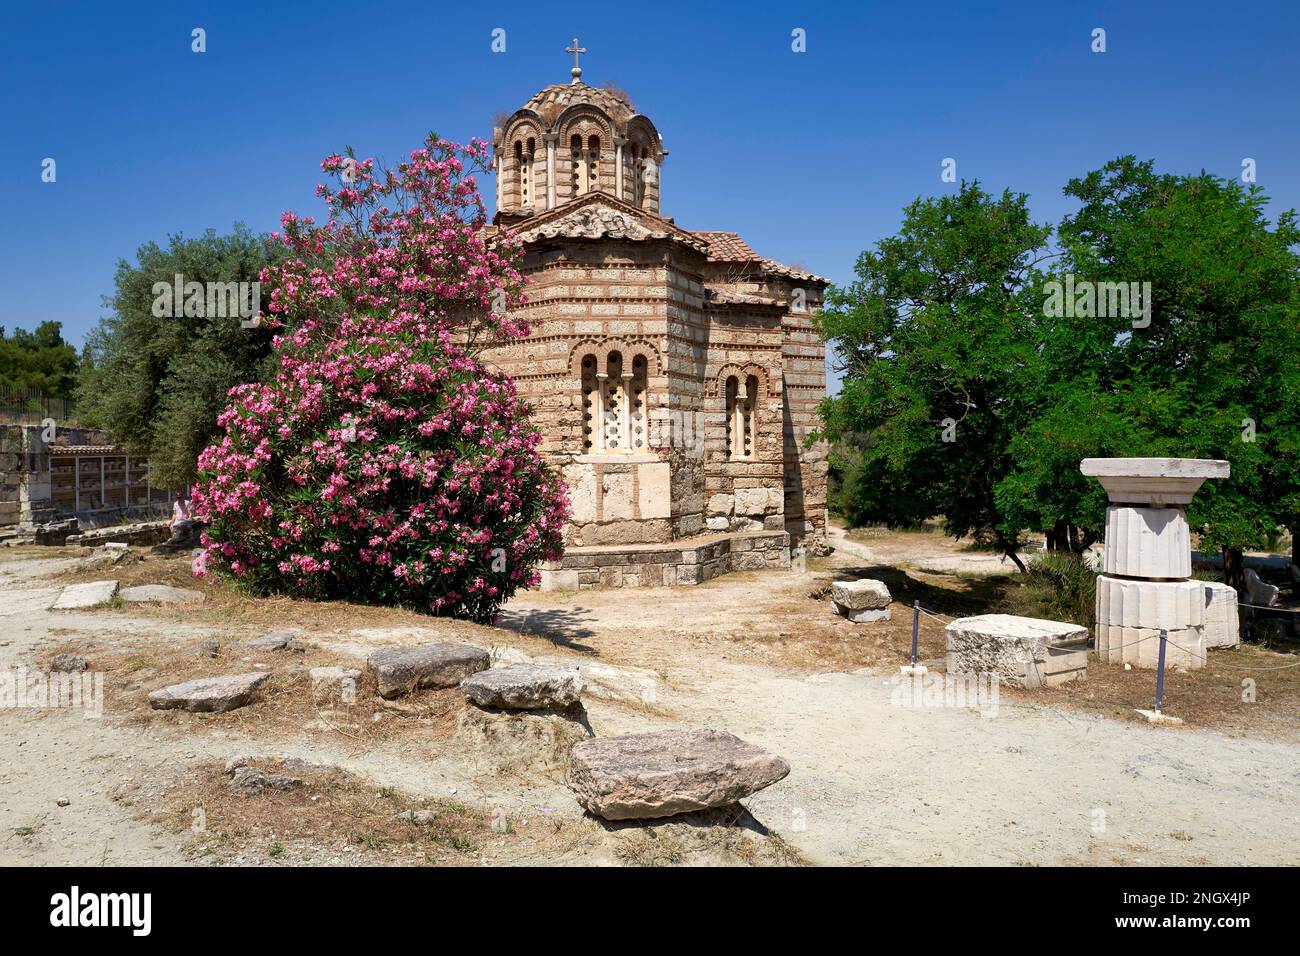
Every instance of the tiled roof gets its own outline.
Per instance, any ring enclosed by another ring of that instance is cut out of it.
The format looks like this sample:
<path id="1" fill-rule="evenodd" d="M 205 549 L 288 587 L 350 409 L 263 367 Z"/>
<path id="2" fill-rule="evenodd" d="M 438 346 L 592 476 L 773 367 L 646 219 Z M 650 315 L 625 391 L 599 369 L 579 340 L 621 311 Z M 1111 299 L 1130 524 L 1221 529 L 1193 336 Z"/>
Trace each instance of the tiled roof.
<path id="1" fill-rule="evenodd" d="M 614 118 L 625 119 L 635 112 L 630 103 L 621 95 L 606 88 L 590 86 L 580 83 L 559 84 L 546 87 L 533 96 L 522 108 L 534 111 L 550 121 L 572 105 L 589 103 L 598 107 Z"/>
<path id="2" fill-rule="evenodd" d="M 830 281 L 824 277 L 795 267 L 786 265 L 776 260 L 768 258 L 763 258 L 762 263 L 765 271 L 784 275 L 797 280 L 819 283 L 823 285 L 829 285 Z"/>
<path id="3" fill-rule="evenodd" d="M 758 263 L 765 272 L 783 275 L 796 280 L 828 285 L 830 281 L 823 277 L 801 269 L 783 264 L 776 260 L 764 257 L 755 252 L 740 236 L 737 232 L 694 230 L 693 234 L 705 240 L 709 244 L 708 257 L 710 261 L 731 263 L 748 262 Z"/>
<path id="4" fill-rule="evenodd" d="M 693 234 L 702 237 L 709 245 L 708 258 L 712 261 L 728 262 L 763 261 L 761 257 L 743 240 L 737 232 L 692 230 Z"/>
<path id="5" fill-rule="evenodd" d="M 113 445 L 49 445 L 49 451 L 50 455 L 69 456 L 122 456 L 126 454 L 123 448 Z"/>

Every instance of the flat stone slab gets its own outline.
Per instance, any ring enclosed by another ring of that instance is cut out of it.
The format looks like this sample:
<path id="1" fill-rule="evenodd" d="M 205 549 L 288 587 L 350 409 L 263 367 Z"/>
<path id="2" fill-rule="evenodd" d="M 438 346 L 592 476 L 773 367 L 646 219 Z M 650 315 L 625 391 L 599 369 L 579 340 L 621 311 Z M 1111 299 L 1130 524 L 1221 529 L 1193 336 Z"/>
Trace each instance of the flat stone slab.
<path id="1" fill-rule="evenodd" d="M 419 688 L 440 688 L 457 686 L 467 677 L 490 667 L 490 653 L 486 650 L 472 645 L 440 643 L 404 648 L 379 650 L 370 655 L 367 664 L 375 675 L 379 694 L 386 699 L 408 694 Z"/>
<path id="2" fill-rule="evenodd" d="M 658 818 L 732 804 L 788 776 L 790 766 L 784 759 L 725 732 L 708 729 L 695 729 L 588 739 L 575 745 L 571 753 L 569 783 L 579 802 L 587 811 L 609 820 Z"/>
<path id="3" fill-rule="evenodd" d="M 271 675 L 263 672 L 202 678 L 166 687 L 149 693 L 149 704 L 154 709 L 181 709 L 193 712 L 224 712 L 244 706 L 252 701 L 254 693 Z"/>
<path id="4" fill-rule="evenodd" d="M 1086 676 L 1088 631 L 1080 625 L 1004 614 L 989 614 L 955 620 L 946 627 L 947 649 L 947 670 L 949 674 L 995 674 L 1002 682 L 1027 687 L 1053 686 Z"/>
<path id="5" fill-rule="evenodd" d="M 73 610 L 91 607 L 110 601 L 118 591 L 118 582 L 114 580 L 79 583 L 66 586 L 49 610 Z"/>
<path id="6" fill-rule="evenodd" d="M 1097 478 L 1107 492 L 1112 504 L 1169 506 L 1188 504 L 1205 479 L 1229 477 L 1231 464 L 1223 460 L 1160 458 L 1088 458 L 1081 461 L 1080 468 L 1082 474 Z"/>
<path id="7" fill-rule="evenodd" d="M 200 591 L 156 584 L 136 586 L 122 589 L 120 593 L 123 601 L 135 603 L 160 603 L 171 604 L 202 603 L 206 596 Z"/>
<path id="8" fill-rule="evenodd" d="M 343 688 L 349 681 L 354 690 L 359 683 L 363 674 L 360 670 L 339 666 L 324 666 L 311 668 L 309 674 L 313 688 Z"/>
<path id="9" fill-rule="evenodd" d="M 460 685 L 469 699 L 480 706 L 519 709 L 567 708 L 579 701 L 584 683 L 578 669 L 551 665 L 521 663 L 481 671 L 463 680 Z"/>
<path id="10" fill-rule="evenodd" d="M 873 579 L 862 579 L 858 580 L 832 582 L 832 599 L 835 604 L 846 610 L 854 611 L 861 610 L 882 610 L 888 607 L 892 600 L 889 590 L 883 582 Z"/>
<path id="11" fill-rule="evenodd" d="M 285 633 L 272 633 L 247 641 L 247 646 L 254 649 L 264 651 L 276 651 L 287 650 L 297 652 L 305 652 L 305 648 L 297 641 L 294 635 Z"/>

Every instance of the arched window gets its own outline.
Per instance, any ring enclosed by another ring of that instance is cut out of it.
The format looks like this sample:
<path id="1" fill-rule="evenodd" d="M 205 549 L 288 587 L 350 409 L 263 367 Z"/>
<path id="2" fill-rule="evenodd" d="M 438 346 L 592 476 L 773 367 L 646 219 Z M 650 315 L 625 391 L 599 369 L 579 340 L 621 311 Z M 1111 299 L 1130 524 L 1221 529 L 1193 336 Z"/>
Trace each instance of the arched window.
<path id="1" fill-rule="evenodd" d="M 581 362 L 581 377 L 583 413 L 583 452 L 599 454 L 641 453 L 648 449 L 648 362 L 645 355 L 634 354 L 629 364 L 619 350 L 608 353 L 603 370 L 596 355 L 585 355 Z"/>
<path id="2" fill-rule="evenodd" d="M 582 137 L 576 134 L 571 137 L 570 147 L 571 153 L 571 189 L 572 197 L 575 198 L 587 191 L 586 177 L 587 169 L 583 154 Z"/>
<path id="3" fill-rule="evenodd" d="M 743 394 L 738 376 L 730 376 L 726 379 L 725 388 L 728 457 L 732 459 L 749 459 L 754 456 L 756 445 L 757 419 L 758 379 L 754 374 L 745 378 Z"/>

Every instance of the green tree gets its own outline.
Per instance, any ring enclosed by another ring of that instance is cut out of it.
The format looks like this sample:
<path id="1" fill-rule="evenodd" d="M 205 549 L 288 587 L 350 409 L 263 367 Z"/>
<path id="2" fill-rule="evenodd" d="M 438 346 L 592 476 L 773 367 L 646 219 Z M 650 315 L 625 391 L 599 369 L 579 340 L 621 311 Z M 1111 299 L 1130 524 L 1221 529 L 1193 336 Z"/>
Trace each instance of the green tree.
<path id="1" fill-rule="evenodd" d="M 1105 330 L 1116 334 L 1110 348 L 1095 358 L 1073 357 L 1076 369 L 1086 366 L 1103 388 L 1105 405 L 1127 418 L 1130 453 L 1230 460 L 1231 477 L 1206 483 L 1188 509 L 1190 523 L 1202 533 L 1202 547 L 1223 549 L 1228 580 L 1241 588 L 1241 550 L 1266 545 L 1280 524 L 1296 528 L 1300 497 L 1295 452 L 1300 436 L 1296 397 L 1300 395 L 1300 260 L 1295 253 L 1300 236 L 1294 211 L 1283 212 L 1271 226 L 1264 212 L 1267 198 L 1259 188 L 1201 173 L 1188 176 L 1156 173 L 1152 163 L 1126 156 L 1068 184 L 1064 192 L 1082 203 L 1080 210 L 1061 223 L 1062 269 L 1095 281 L 1150 282 L 1153 294 L 1148 326 Z"/>
<path id="2" fill-rule="evenodd" d="M 171 310 L 154 308 L 159 296 L 155 284 L 172 285 L 179 274 L 183 282 L 218 283 L 258 281 L 262 269 L 284 257 L 281 249 L 237 223 L 229 236 L 210 230 L 197 238 L 171 237 L 167 248 L 151 242 L 138 248 L 135 264 L 119 261 L 113 295 L 104 299 L 111 311 L 87 337 L 87 354 L 78 389 L 78 412 L 83 421 L 103 428 L 134 454 L 150 457 L 158 484 L 179 487 L 194 481 L 198 455 L 217 431 L 216 417 L 227 404 L 227 393 L 232 386 L 261 380 L 271 366 L 271 332 L 263 327 L 247 327 L 238 315 L 186 315 L 183 302 L 172 303 Z M 171 311 L 175 315 L 156 315 L 156 311 Z"/>
<path id="3" fill-rule="evenodd" d="M 888 521 L 944 514 L 951 534 L 989 533 L 1010 550 L 1024 529 L 1046 533 L 1050 547 L 1080 551 L 1101 537 L 1106 499 L 1099 485 L 1077 471 L 1081 458 L 1127 456 L 1224 458 L 1233 465 L 1230 479 L 1206 483 L 1188 511 L 1204 547 L 1223 548 L 1230 582 L 1241 587 L 1241 549 L 1265 545 L 1281 526 L 1300 526 L 1300 306 L 1296 216 L 1288 211 L 1269 224 L 1260 190 L 1210 176 L 1157 174 L 1150 163 L 1124 156 L 1066 186 L 1081 208 L 1061 222 L 1056 253 L 1039 254 L 1048 233 L 1029 224 L 1021 196 L 993 200 L 971 185 L 957 196 L 911 204 L 901 232 L 859 259 L 857 284 L 830 292 L 822 329 L 847 359 L 844 391 L 823 406 L 828 436 L 866 446 L 840 484 L 850 516 Z M 1081 289 L 1101 283 L 1150 283 L 1149 308 L 1124 312 L 1085 306 L 1061 312 L 1047 308 L 1051 283 L 1068 278 Z M 936 419 L 956 420 L 954 441 L 936 448 Z"/>
<path id="4" fill-rule="evenodd" d="M 0 326 L 0 390 L 22 393 L 36 391 L 49 398 L 68 398 L 72 396 L 76 381 L 78 358 L 75 348 L 61 338 L 61 322 L 47 321 L 37 326 L 33 333 L 17 327 L 11 335 Z"/>
<path id="5" fill-rule="evenodd" d="M 1033 372 L 1033 304 L 1026 297 L 1027 281 L 1045 253 L 1049 228 L 1031 222 L 1024 194 L 989 195 L 977 184 L 963 183 L 957 195 L 914 201 L 906 210 L 901 232 L 859 256 L 853 285 L 830 289 L 820 323 L 823 336 L 835 344 L 846 365 L 841 393 L 823 403 L 824 437 L 856 446 L 856 459 L 845 474 L 841 500 L 857 495 L 852 507 L 857 518 L 899 525 L 942 514 L 948 534 L 991 537 L 1019 566 L 1017 529 L 1004 521 L 994 497 L 996 481 L 1011 469 L 1010 447 L 1026 416 L 1024 383 Z"/>

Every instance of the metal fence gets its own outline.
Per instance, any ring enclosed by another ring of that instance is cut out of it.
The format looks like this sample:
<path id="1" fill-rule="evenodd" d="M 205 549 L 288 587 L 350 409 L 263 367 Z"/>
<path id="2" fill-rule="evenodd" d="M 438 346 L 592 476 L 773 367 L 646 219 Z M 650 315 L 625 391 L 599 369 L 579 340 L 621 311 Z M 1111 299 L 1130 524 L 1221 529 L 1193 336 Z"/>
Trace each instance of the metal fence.
<path id="1" fill-rule="evenodd" d="M 60 425 L 73 420 L 75 415 L 75 403 L 72 399 L 48 396 L 38 389 L 0 389 L 0 423 L 15 424 L 38 424 L 50 418 Z"/>

